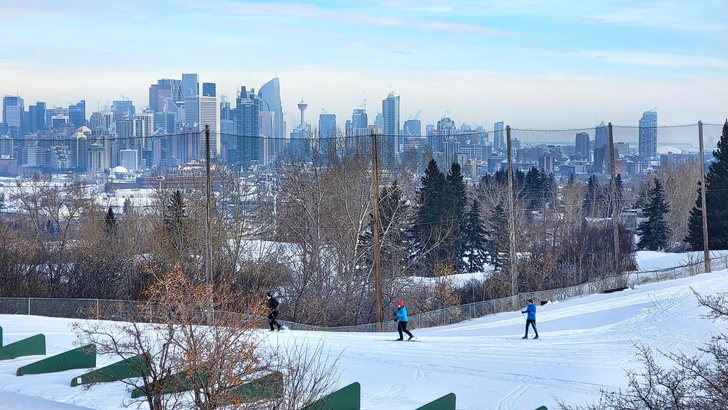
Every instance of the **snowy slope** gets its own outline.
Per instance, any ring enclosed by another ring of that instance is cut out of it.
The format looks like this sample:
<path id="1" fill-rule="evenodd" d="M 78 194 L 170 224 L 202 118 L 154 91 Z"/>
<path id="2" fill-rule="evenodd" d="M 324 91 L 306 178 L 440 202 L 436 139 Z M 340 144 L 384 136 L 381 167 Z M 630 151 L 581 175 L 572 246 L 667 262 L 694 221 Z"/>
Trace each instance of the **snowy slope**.
<path id="1" fill-rule="evenodd" d="M 705 294 L 728 291 L 728 271 L 723 271 L 665 282 L 646 284 L 635 289 L 609 294 L 599 294 L 538 307 L 537 324 L 541 340 L 521 340 L 525 321 L 520 312 L 505 313 L 442 327 L 427 329 L 414 329 L 417 342 L 394 342 L 395 334 L 302 332 L 263 333 L 273 344 L 302 343 L 305 338 L 313 347 L 321 337 L 332 353 L 344 352 L 340 362 L 342 386 L 358 380 L 362 387 L 362 409 L 413 409 L 450 392 L 456 393 L 458 409 L 535 409 L 542 404 L 555 409 L 554 395 L 576 405 L 593 400 L 598 386 L 625 387 L 627 382 L 624 370 L 638 365 L 632 343 L 637 342 L 667 351 L 695 351 L 695 345 L 706 341 L 726 324 L 699 319 L 703 309 L 699 308 L 690 287 Z M 45 375 L 15 376 L 16 368 L 42 358 L 36 356 L 0 362 L 0 408 L 69 409 L 68 404 L 99 409 L 116 409 L 129 397 L 124 385 L 117 383 L 96 386 L 88 390 L 70 387 L 71 378 L 84 372 L 75 370 Z M 42 332 L 46 334 L 48 355 L 69 349 L 75 337 L 69 329 L 71 320 L 9 315 L 0 315 L 5 344 Z M 112 363 L 112 358 L 99 358 L 98 366 Z"/>

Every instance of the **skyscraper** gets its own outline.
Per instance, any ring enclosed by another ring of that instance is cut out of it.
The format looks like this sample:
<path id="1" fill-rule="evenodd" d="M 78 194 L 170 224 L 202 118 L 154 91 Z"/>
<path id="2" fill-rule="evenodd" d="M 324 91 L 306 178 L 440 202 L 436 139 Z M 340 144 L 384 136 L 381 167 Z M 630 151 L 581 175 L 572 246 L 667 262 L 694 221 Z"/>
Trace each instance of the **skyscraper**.
<path id="1" fill-rule="evenodd" d="M 2 122 L 6 124 L 8 128 L 8 135 L 14 139 L 20 139 L 24 137 L 26 131 L 24 117 L 25 112 L 23 99 L 18 96 L 5 96 L 3 99 L 3 105 Z"/>
<path id="2" fill-rule="evenodd" d="M 181 97 L 184 101 L 188 97 L 194 97 L 199 95 L 199 89 L 198 74 L 182 74 L 181 89 Z"/>
<path id="3" fill-rule="evenodd" d="M 216 97 L 216 84 L 214 83 L 202 83 L 202 96 Z"/>
<path id="4" fill-rule="evenodd" d="M 171 89 L 171 95 L 172 101 L 184 101 L 184 98 L 182 96 L 182 84 L 181 80 L 175 79 L 159 79 L 157 82 L 158 85 L 169 85 Z"/>
<path id="5" fill-rule="evenodd" d="M 382 101 L 383 129 L 381 132 L 383 136 L 383 140 L 386 147 L 383 151 L 385 155 L 395 160 L 399 157 L 400 147 L 399 133 L 400 127 L 400 96 L 394 96 L 394 93 L 390 92 L 387 98 Z"/>
<path id="6" fill-rule="evenodd" d="M 201 139 L 200 137 L 200 148 L 204 150 L 205 145 L 205 126 L 209 126 L 210 144 L 210 149 L 212 157 L 219 157 L 221 151 L 220 142 L 220 114 L 218 97 L 212 96 L 199 96 L 199 122 Z"/>
<path id="7" fill-rule="evenodd" d="M 494 123 L 494 128 L 493 149 L 499 151 L 503 149 L 505 144 L 504 135 L 504 123 L 505 122 L 502 121 Z"/>
<path id="8" fill-rule="evenodd" d="M 113 101 L 112 106 L 112 111 L 122 112 L 127 119 L 132 119 L 135 114 L 135 108 L 132 101 L 124 100 L 119 101 Z"/>
<path id="9" fill-rule="evenodd" d="M 404 137 L 421 137 L 421 121 L 413 119 L 412 120 L 408 120 L 404 122 L 403 127 L 403 131 Z"/>
<path id="10" fill-rule="evenodd" d="M 581 159 L 588 160 L 589 158 L 589 134 L 585 132 L 581 132 L 576 134 L 575 141 L 575 152 L 577 156 Z"/>
<path id="11" fill-rule="evenodd" d="M 29 133 L 34 133 L 45 128 L 46 102 L 36 102 L 36 104 L 29 106 L 28 116 L 29 114 L 28 123 Z"/>
<path id="12" fill-rule="evenodd" d="M 155 112 L 163 112 L 168 111 L 169 105 L 170 100 L 172 100 L 172 84 L 152 84 L 149 89 L 149 108 Z"/>
<path id="13" fill-rule="evenodd" d="M 326 163 L 336 155 L 336 139 L 337 135 L 336 120 L 335 114 L 322 113 L 319 117 L 319 149 Z"/>
<path id="14" fill-rule="evenodd" d="M 235 148 L 236 158 L 233 162 L 247 170 L 253 162 L 260 162 L 261 158 L 260 123 L 260 113 L 261 99 L 254 92 L 254 90 L 248 91 L 244 85 L 241 89 L 240 95 L 236 100 L 236 107 L 233 114 L 237 139 Z"/>
<path id="15" fill-rule="evenodd" d="M 280 86 L 278 78 L 273 78 L 261 87 L 258 92 L 258 96 L 262 100 L 261 111 L 263 109 L 274 112 L 275 129 L 274 132 L 274 145 L 272 154 L 280 154 L 283 150 L 286 135 L 285 126 L 280 95 Z"/>
<path id="16" fill-rule="evenodd" d="M 643 159 L 648 159 L 655 158 L 657 153 L 657 113 L 654 111 L 645 111 L 639 122 L 639 137 L 638 144 L 639 156 Z"/>
<path id="17" fill-rule="evenodd" d="M 609 146 L 609 132 L 608 127 L 603 121 L 596 127 L 595 131 L 594 148 L 600 148 L 604 146 Z"/>
<path id="18" fill-rule="evenodd" d="M 69 105 L 69 122 L 73 124 L 77 128 L 79 128 L 86 125 L 85 100 L 81 100 L 80 102 L 74 105 Z"/>

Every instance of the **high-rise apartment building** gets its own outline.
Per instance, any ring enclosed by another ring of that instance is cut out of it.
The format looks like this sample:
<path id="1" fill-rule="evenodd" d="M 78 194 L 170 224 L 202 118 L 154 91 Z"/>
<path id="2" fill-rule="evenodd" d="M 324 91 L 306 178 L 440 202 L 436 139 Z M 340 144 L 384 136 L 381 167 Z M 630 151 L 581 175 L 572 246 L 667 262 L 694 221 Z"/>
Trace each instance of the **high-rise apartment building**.
<path id="1" fill-rule="evenodd" d="M 400 148 L 400 96 L 395 96 L 394 93 L 390 92 L 387 98 L 382 101 L 383 128 L 381 131 L 383 141 L 386 147 L 383 151 L 386 156 L 393 160 L 397 160 L 399 156 Z"/>
<path id="2" fill-rule="evenodd" d="M 406 120 L 403 125 L 403 133 L 404 137 L 420 137 L 422 134 L 421 120 L 411 119 L 413 120 Z"/>
<path id="3" fill-rule="evenodd" d="M 649 159 L 656 158 L 657 154 L 657 113 L 654 111 L 645 111 L 639 122 L 639 130 L 638 149 L 640 158 L 645 159 Z"/>
<path id="4" fill-rule="evenodd" d="M 198 74 L 186 74 L 182 73 L 181 90 L 181 96 L 182 100 L 186 100 L 187 97 L 194 97 L 199 96 L 199 87 Z"/>

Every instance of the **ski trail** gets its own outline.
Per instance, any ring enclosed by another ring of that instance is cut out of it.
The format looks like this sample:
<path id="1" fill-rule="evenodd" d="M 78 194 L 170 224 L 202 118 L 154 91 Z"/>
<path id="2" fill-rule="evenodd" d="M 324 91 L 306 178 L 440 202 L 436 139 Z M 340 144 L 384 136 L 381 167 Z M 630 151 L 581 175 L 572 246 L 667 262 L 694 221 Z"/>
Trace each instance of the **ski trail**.
<path id="1" fill-rule="evenodd" d="M 509 393 L 503 398 L 496 403 L 495 410 L 506 410 L 519 409 L 518 400 L 529 387 L 526 385 L 519 385 L 518 387 Z"/>

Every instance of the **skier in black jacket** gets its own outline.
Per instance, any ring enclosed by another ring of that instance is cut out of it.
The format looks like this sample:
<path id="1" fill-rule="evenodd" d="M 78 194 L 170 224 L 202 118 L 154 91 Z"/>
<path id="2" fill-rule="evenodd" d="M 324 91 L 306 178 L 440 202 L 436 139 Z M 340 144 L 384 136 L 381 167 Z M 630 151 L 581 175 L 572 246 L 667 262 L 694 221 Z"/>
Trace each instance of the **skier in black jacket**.
<path id="1" fill-rule="evenodd" d="M 277 326 L 277 330 L 280 331 L 282 327 L 276 320 L 278 313 L 278 309 L 279 303 L 276 298 L 272 297 L 271 293 L 269 291 L 266 295 L 267 301 L 266 303 L 269 310 L 268 319 L 270 327 L 270 331 L 274 331 L 274 325 Z"/>

